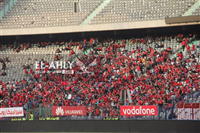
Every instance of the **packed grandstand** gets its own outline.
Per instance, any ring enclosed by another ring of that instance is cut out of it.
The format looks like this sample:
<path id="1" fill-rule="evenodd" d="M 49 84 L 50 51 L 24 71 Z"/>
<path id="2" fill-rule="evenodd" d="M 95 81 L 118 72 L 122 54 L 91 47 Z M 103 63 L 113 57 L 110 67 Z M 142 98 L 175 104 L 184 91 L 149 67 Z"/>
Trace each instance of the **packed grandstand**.
<path id="1" fill-rule="evenodd" d="M 93 119 L 97 120 L 156 119 L 200 120 L 200 92 L 199 88 L 200 82 L 200 48 L 199 33 L 190 33 L 185 34 L 181 32 L 179 34 L 163 35 L 150 35 L 141 37 L 121 38 L 114 38 L 90 37 L 86 39 L 73 40 L 64 35 L 62 35 L 55 39 L 31 37 L 25 41 L 20 41 L 17 39 L 13 42 L 5 39 L 0 41 L 0 108 L 0 119 L 16 121 L 29 120 L 71 120 L 75 119 L 88 120 Z M 77 15 L 73 7 L 74 1 L 55 0 L 32 0 L 30 1 L 24 0 L 13 1 L 12 7 L 7 13 L 0 16 L 0 25 L 2 29 L 12 28 L 60 26 L 86 24 L 92 25 L 106 23 L 161 19 L 168 17 L 186 16 L 191 7 L 195 8 L 189 13 L 198 14 L 200 6 L 195 4 L 200 1 L 190 0 L 183 1 L 165 0 L 164 1 L 158 0 L 152 1 L 144 0 L 141 2 L 134 0 L 119 1 L 115 0 L 93 0 L 89 1 L 83 0 L 79 5 L 79 17 L 77 22 Z M 2 10 L 8 1 L 4 1 L 1 5 Z M 162 11 L 158 10 L 158 7 L 164 7 Z M 178 10 L 174 7 L 179 6 Z M 46 6 L 50 8 L 43 8 Z"/>
<path id="2" fill-rule="evenodd" d="M 79 42 L 38 42 L 34 44 L 28 43 L 15 43 L 8 45 L 1 45 L 1 61 L 2 67 L 0 92 L 2 108 L 11 107 L 22 107 L 31 109 L 40 107 L 49 108 L 56 106 L 85 106 L 87 116 L 93 116 L 98 119 L 110 117 L 114 118 L 119 116 L 119 105 L 156 105 L 160 106 L 162 111 L 166 104 L 170 109 L 173 100 L 175 103 L 200 102 L 199 91 L 199 48 L 200 44 L 197 40 L 198 36 L 195 34 L 184 35 L 180 34 L 173 36 L 151 37 L 124 39 L 115 40 L 111 38 L 103 40 L 93 39 L 87 40 L 85 39 Z M 121 95 L 122 90 L 129 90 L 131 98 L 128 97 L 122 102 Z M 64 68 L 61 62 L 67 62 L 71 62 L 71 67 L 66 63 Z M 165 118 L 164 112 L 160 117 Z M 66 73 L 66 71 L 74 71 L 71 73 Z"/>

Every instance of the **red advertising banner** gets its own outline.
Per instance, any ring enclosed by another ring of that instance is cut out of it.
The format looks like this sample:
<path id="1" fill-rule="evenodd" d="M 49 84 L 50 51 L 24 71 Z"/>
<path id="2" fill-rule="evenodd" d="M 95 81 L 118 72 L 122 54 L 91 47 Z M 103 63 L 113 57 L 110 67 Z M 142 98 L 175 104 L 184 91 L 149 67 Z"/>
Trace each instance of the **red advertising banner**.
<path id="1" fill-rule="evenodd" d="M 82 116 L 86 115 L 86 110 L 85 106 L 67 106 L 55 107 L 56 106 L 52 107 L 52 115 L 55 116 L 70 116 L 75 115 Z"/>
<path id="2" fill-rule="evenodd" d="M 120 115 L 123 116 L 154 116 L 158 115 L 157 106 L 120 106 Z"/>
<path id="3" fill-rule="evenodd" d="M 15 107 L 11 108 L 0 108 L 0 117 L 19 117 L 24 116 L 23 107 Z"/>

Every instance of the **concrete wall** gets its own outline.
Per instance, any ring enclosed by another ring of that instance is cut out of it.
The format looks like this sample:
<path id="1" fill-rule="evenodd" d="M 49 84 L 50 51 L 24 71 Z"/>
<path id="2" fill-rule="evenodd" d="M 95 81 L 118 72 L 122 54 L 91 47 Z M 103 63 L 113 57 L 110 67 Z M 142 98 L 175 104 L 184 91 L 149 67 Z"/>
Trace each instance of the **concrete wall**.
<path id="1" fill-rule="evenodd" d="M 26 121 L 18 122 L 4 121 L 0 121 L 0 132 L 53 132 L 106 132 L 135 133 L 200 133 L 200 121 L 138 121 L 133 121 L 129 120 L 125 121 L 121 120 L 117 121 L 97 121 L 99 120 L 93 121 L 76 121 L 70 120 L 72 121 Z"/>
<path id="2" fill-rule="evenodd" d="M 94 25 L 88 25 L 70 26 L 62 26 L 52 27 L 34 28 L 27 28 L 9 29 L 0 29 L 0 36 L 4 36 L 19 35 L 27 35 L 42 34 L 46 34 L 63 33 L 82 32 L 98 31 L 115 30 L 135 29 L 147 28 L 164 27 L 178 26 L 187 25 L 191 25 L 200 24 L 199 22 L 177 24 L 167 24 L 165 23 L 165 19 L 161 20 L 157 20 L 141 21 L 128 22 L 118 23 L 113 23 Z"/>
<path id="3" fill-rule="evenodd" d="M 200 15 L 196 15 L 192 16 L 188 16 L 180 17 L 175 17 L 167 18 L 165 19 L 167 24 L 170 24 L 183 23 L 198 22 L 200 22 Z"/>

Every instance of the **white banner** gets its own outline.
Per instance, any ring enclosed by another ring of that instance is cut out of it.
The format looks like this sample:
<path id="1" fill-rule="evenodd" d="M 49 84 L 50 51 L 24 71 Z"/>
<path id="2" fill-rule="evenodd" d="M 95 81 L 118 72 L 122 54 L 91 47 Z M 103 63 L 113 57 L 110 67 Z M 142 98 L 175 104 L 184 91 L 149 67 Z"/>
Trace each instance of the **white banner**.
<path id="1" fill-rule="evenodd" d="M 193 119 L 192 116 L 193 115 L 192 108 L 178 108 L 178 120 L 192 120 Z"/>
<path id="2" fill-rule="evenodd" d="M 200 120 L 200 108 L 194 108 L 194 120 Z"/>
<path id="3" fill-rule="evenodd" d="M 0 108 L 0 117 L 17 117 L 24 116 L 23 108 L 21 107 L 14 107 L 12 108 Z"/>

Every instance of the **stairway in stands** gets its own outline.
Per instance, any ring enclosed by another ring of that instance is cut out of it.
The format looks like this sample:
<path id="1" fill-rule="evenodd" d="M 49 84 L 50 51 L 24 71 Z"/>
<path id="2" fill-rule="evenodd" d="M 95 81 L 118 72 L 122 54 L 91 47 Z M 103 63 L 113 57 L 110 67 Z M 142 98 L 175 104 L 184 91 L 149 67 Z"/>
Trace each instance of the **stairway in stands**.
<path id="1" fill-rule="evenodd" d="M 187 11 L 181 16 L 188 16 L 192 15 L 193 11 L 194 13 L 195 11 L 200 5 L 200 0 L 197 0 L 195 4 Z"/>
<path id="2" fill-rule="evenodd" d="M 104 7 L 108 5 L 108 3 L 112 0 L 106 0 L 100 4 L 87 18 L 82 22 L 83 25 L 87 25 L 90 24 L 91 20 L 99 13 L 104 9 Z"/>
<path id="3" fill-rule="evenodd" d="M 5 5 L 4 3 L 3 7 L 0 8 L 0 20 L 4 17 L 9 10 L 15 5 L 18 0 L 10 0 L 8 1 L 9 0 L 5 1 Z"/>
<path id="4" fill-rule="evenodd" d="M 178 52 L 183 52 L 183 53 L 183 56 L 186 57 L 186 49 L 185 47 L 184 53 L 182 50 L 182 48 L 179 49 L 181 50 L 179 50 L 174 54 L 170 57 L 171 59 L 175 57 L 176 57 L 177 53 L 180 53 Z M 196 41 L 193 41 L 190 43 L 189 44 L 190 47 L 192 47 L 192 44 L 196 45 L 196 46 L 200 44 L 200 41 L 198 40 L 194 40 Z M 196 49 L 198 54 L 199 53 L 200 53 L 199 49 Z"/>

